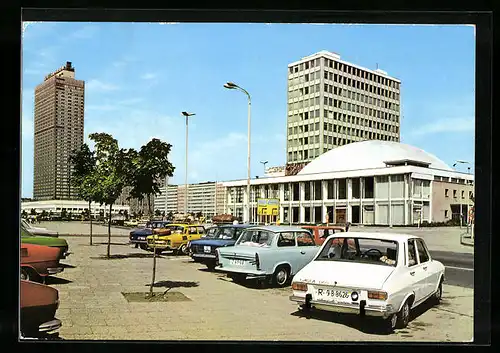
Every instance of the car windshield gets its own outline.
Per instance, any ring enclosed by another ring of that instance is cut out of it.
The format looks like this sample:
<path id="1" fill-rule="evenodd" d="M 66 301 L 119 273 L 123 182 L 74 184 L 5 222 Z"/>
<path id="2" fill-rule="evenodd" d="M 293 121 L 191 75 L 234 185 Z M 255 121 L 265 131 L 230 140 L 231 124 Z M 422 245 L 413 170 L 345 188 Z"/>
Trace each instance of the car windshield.
<path id="1" fill-rule="evenodd" d="M 220 239 L 226 240 L 233 239 L 237 239 L 237 238 L 241 233 L 242 229 L 230 227 L 226 227 L 222 228 L 219 228 L 215 235 L 215 238 Z"/>
<path id="2" fill-rule="evenodd" d="M 316 261 L 341 261 L 374 264 L 390 266 L 397 266 L 398 245 L 396 241 L 389 240 L 362 238 L 355 238 L 337 237 L 327 240 L 315 260 Z"/>
<path id="3" fill-rule="evenodd" d="M 170 230 L 173 234 L 183 234 L 185 230 L 185 228 L 184 226 L 168 225 L 165 228 Z"/>
<path id="4" fill-rule="evenodd" d="M 206 231 L 206 233 L 205 237 L 210 238 L 214 238 L 216 235 L 219 229 L 220 228 L 214 227 L 210 228 Z"/>
<path id="5" fill-rule="evenodd" d="M 245 230 L 242 234 L 236 245 L 252 246 L 261 247 L 270 247 L 275 236 L 275 234 L 271 232 L 263 230 Z"/>

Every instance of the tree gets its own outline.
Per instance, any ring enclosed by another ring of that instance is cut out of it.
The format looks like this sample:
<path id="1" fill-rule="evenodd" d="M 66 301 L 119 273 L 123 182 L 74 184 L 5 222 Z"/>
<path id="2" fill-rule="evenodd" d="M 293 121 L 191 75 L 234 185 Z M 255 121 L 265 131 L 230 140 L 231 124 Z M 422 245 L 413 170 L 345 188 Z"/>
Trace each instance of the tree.
<path id="1" fill-rule="evenodd" d="M 167 219 L 168 221 L 172 221 L 174 217 L 174 215 L 172 211 L 169 211 L 167 215 Z"/>
<path id="2" fill-rule="evenodd" d="M 89 205 L 88 211 L 88 215 L 90 219 L 90 230 L 89 235 L 90 241 L 90 245 L 92 245 L 92 216 L 91 212 L 92 202 L 95 197 L 95 185 L 96 161 L 95 152 L 90 150 L 89 146 L 87 144 L 83 144 L 80 149 L 72 151 L 70 158 L 70 162 L 73 166 L 71 180 L 72 185 L 78 189 L 78 196 L 82 199 L 87 201 Z"/>
<path id="3" fill-rule="evenodd" d="M 67 215 L 67 213 L 66 209 L 62 209 L 61 214 L 61 218 L 62 220 L 66 219 Z"/>
<path id="4" fill-rule="evenodd" d="M 161 216 L 161 211 L 157 209 L 156 211 L 155 209 L 155 216 L 157 217 Z"/>
<path id="5" fill-rule="evenodd" d="M 37 213 L 35 209 L 33 207 L 30 212 L 30 215 L 37 215 Z"/>
<path id="6" fill-rule="evenodd" d="M 203 215 L 201 211 L 200 211 L 196 214 L 196 218 L 198 219 L 202 218 Z"/>
<path id="7" fill-rule="evenodd" d="M 146 197 L 148 206 L 148 215 L 150 219 L 152 215 L 151 195 L 155 196 L 161 194 L 159 181 L 164 179 L 168 176 L 172 177 L 175 167 L 169 162 L 168 158 L 172 145 L 155 138 L 154 138 L 145 145 L 141 146 L 139 152 L 132 149 L 128 150 L 127 157 L 125 159 L 127 178 L 127 185 L 131 187 L 129 198 L 135 198 L 141 201 Z M 150 296 L 153 296 L 153 287 L 155 282 L 156 266 L 156 242 L 154 239 L 153 256 L 153 260 L 152 279 L 150 287 Z"/>
<path id="8" fill-rule="evenodd" d="M 44 220 L 45 220 L 48 214 L 46 210 L 43 210 L 41 213 L 41 219 Z"/>
<path id="9" fill-rule="evenodd" d="M 22 218 L 27 218 L 28 214 L 26 211 L 27 210 L 22 210 L 21 214 Z"/>
<path id="10" fill-rule="evenodd" d="M 96 167 L 93 180 L 94 182 L 94 200 L 101 205 L 109 206 L 108 231 L 107 257 L 110 258 L 112 207 L 121 193 L 126 183 L 126 175 L 125 165 L 127 165 L 127 154 L 125 150 L 119 148 L 118 141 L 109 134 L 105 133 L 93 133 L 88 136 L 95 144 Z"/>
<path id="11" fill-rule="evenodd" d="M 124 210 L 123 214 L 124 214 L 126 220 L 129 220 L 129 217 L 128 210 Z"/>
<path id="12" fill-rule="evenodd" d="M 69 221 L 73 220 L 72 219 L 72 215 L 73 216 L 71 211 L 69 211 L 67 216 Z"/>

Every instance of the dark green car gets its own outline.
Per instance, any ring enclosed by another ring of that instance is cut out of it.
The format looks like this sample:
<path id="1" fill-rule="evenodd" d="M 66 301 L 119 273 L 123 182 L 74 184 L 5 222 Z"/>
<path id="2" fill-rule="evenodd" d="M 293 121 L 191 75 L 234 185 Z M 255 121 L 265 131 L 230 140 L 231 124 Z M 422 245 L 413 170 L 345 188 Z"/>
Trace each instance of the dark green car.
<path id="1" fill-rule="evenodd" d="M 59 259 L 65 259 L 70 253 L 68 251 L 69 247 L 67 242 L 65 239 L 52 237 L 48 236 L 43 236 L 33 235 L 26 230 L 22 224 L 20 231 L 21 235 L 21 243 L 41 245 L 60 248 Z"/>

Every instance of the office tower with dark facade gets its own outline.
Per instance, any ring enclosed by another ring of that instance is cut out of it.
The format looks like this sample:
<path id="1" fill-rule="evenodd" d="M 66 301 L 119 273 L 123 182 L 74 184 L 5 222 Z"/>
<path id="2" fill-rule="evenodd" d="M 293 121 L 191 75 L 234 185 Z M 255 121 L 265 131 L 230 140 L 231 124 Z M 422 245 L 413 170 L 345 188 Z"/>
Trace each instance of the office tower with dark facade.
<path id="1" fill-rule="evenodd" d="M 70 185 L 72 168 L 69 162 L 69 157 L 72 150 L 79 148 L 84 142 L 84 81 L 75 79 L 75 70 L 70 61 L 64 66 L 46 76 L 43 82 L 35 88 L 34 122 L 34 180 L 33 195 L 35 200 L 59 200 L 78 199 L 76 189 Z"/>
<path id="2" fill-rule="evenodd" d="M 292 166 L 296 164 L 304 165 L 329 150 L 355 141 L 370 140 L 400 141 L 400 80 L 388 76 L 386 72 L 378 69 L 373 71 L 341 60 L 339 55 L 326 51 L 322 51 L 288 65 L 287 122 L 287 164 Z"/>

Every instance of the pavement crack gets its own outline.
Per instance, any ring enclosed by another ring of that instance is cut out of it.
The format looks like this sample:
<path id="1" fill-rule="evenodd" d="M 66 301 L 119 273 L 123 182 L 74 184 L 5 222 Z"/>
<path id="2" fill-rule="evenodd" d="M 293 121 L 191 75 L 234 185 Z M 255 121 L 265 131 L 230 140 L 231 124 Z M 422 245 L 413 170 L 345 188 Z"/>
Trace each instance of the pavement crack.
<path id="1" fill-rule="evenodd" d="M 465 313 L 460 313 L 455 311 L 449 310 L 442 308 L 436 308 L 436 310 L 442 311 L 454 314 L 461 316 L 469 317 L 472 318 L 473 316 L 474 315 L 463 314 Z"/>

